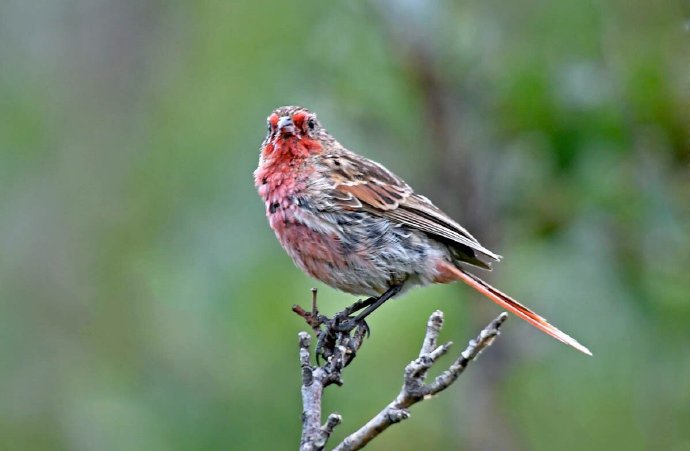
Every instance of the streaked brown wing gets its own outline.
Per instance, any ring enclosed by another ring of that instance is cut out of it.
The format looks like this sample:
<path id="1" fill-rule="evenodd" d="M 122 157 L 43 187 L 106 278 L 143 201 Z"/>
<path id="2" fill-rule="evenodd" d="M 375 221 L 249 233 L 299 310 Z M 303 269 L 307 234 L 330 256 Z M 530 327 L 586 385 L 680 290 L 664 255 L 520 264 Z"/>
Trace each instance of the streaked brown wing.
<path id="1" fill-rule="evenodd" d="M 336 197 L 348 199 L 348 201 L 353 198 L 370 206 L 383 211 L 395 209 L 407 198 L 414 193 L 412 189 L 401 179 L 377 163 L 360 157 L 339 154 L 337 155 L 326 155 L 323 161 L 328 167 Z M 349 207 L 351 202 L 344 206 Z"/>
<path id="2" fill-rule="evenodd" d="M 487 264 L 475 258 L 473 250 L 495 260 L 501 260 L 500 256 L 485 248 L 465 229 L 434 205 L 426 198 L 417 194 L 401 179 L 380 165 L 362 157 L 339 154 L 340 155 L 325 155 L 324 161 L 332 175 L 333 188 L 331 198 L 340 207 L 352 210 L 364 210 L 441 238 L 461 248 L 467 247 L 467 261 L 488 269 Z"/>
<path id="3" fill-rule="evenodd" d="M 482 246 L 466 229 L 461 226 L 423 196 L 413 194 L 407 199 L 397 209 L 385 213 L 390 217 L 408 225 L 412 225 L 423 231 L 445 238 L 453 242 L 466 246 L 487 256 L 494 260 L 500 261 L 501 256 L 496 254 Z"/>

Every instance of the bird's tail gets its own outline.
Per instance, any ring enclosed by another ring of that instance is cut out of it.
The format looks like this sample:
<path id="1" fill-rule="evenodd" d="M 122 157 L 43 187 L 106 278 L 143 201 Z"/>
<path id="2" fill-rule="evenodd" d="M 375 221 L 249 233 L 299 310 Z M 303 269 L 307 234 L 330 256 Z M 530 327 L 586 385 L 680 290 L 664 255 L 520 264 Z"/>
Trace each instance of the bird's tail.
<path id="1" fill-rule="evenodd" d="M 577 341 L 554 326 L 550 324 L 547 320 L 512 298 L 487 283 L 478 277 L 455 266 L 449 263 L 444 263 L 441 269 L 446 279 L 450 272 L 455 280 L 461 280 L 505 309 L 513 313 L 519 317 L 545 333 L 566 344 L 590 356 L 593 354 L 588 349 Z"/>

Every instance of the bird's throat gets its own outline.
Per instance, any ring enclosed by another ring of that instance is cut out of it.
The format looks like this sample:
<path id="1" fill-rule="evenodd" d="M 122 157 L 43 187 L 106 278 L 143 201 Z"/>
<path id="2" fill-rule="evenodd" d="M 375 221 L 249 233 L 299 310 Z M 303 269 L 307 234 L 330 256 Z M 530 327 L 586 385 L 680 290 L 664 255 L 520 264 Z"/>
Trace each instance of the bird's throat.
<path id="1" fill-rule="evenodd" d="M 282 202 L 295 191 L 303 187 L 305 178 L 314 171 L 306 162 L 310 154 L 300 141 L 281 140 L 267 144 L 263 150 L 262 160 L 255 173 L 255 184 L 260 194 L 264 199 L 268 208 L 277 202 Z"/>
<path id="2" fill-rule="evenodd" d="M 288 160 L 303 158 L 319 153 L 322 149 L 321 144 L 317 141 L 305 136 L 300 136 L 291 135 L 287 136 L 278 136 L 265 146 L 264 151 L 264 158 L 268 159 L 271 157 L 281 160 Z"/>

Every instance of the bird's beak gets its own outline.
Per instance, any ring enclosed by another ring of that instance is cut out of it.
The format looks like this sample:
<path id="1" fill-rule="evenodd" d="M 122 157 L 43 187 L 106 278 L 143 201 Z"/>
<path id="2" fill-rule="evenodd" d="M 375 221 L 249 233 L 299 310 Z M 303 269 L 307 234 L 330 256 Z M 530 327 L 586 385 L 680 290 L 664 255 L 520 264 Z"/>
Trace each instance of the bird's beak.
<path id="1" fill-rule="evenodd" d="M 278 121 L 277 126 L 276 126 L 279 133 L 286 134 L 295 134 L 295 127 L 291 117 L 289 116 L 282 116 Z"/>

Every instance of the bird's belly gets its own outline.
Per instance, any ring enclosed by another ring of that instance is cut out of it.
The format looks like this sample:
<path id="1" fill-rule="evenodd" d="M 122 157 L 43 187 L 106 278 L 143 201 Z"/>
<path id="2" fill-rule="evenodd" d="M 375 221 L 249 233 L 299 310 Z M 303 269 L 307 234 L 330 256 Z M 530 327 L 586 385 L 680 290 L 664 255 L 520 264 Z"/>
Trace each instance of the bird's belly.
<path id="1" fill-rule="evenodd" d="M 319 214 L 318 218 L 305 211 L 292 209 L 276 212 L 270 219 L 279 241 L 297 265 L 308 274 L 332 287 L 357 295 L 379 296 L 392 285 L 403 283 L 407 285 L 430 283 L 436 275 L 435 263 L 448 252 L 424 235 L 373 216 L 360 213 Z"/>

